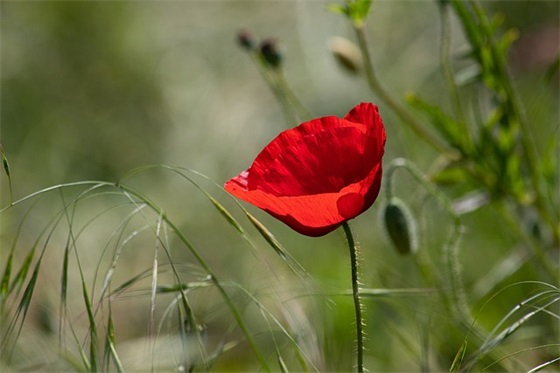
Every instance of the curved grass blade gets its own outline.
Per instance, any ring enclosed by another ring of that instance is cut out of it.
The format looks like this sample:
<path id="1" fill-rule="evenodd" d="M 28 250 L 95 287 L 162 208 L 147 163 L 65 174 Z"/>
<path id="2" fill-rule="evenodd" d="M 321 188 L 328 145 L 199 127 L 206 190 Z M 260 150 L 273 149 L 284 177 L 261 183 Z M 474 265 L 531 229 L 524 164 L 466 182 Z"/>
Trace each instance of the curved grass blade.
<path id="1" fill-rule="evenodd" d="M 258 307 L 260 311 L 274 322 L 293 345 L 298 353 L 300 353 L 311 366 L 314 371 L 319 371 L 312 361 L 305 353 L 291 334 L 286 329 L 278 319 L 274 316 L 272 312 L 267 309 L 251 292 L 244 287 L 239 284 L 229 282 L 222 285 L 234 287 L 239 289 L 246 294 L 253 303 Z"/>
<path id="2" fill-rule="evenodd" d="M 495 298 L 506 290 L 512 287 L 522 285 L 538 285 L 546 287 L 550 289 L 538 293 L 522 301 L 506 314 L 488 335 L 484 342 L 469 358 L 464 369 L 469 370 L 479 361 L 481 357 L 487 354 L 493 349 L 497 347 L 508 337 L 512 334 L 531 318 L 540 312 L 547 312 L 546 308 L 560 300 L 560 289 L 550 284 L 537 281 L 524 281 L 518 283 L 512 284 L 505 287 L 495 294 L 484 303 L 479 311 L 479 313 Z M 526 307 L 535 309 L 514 321 L 507 327 L 498 333 L 498 330 L 517 312 Z M 533 305 L 533 303 L 537 304 L 538 302 L 545 303 L 544 305 Z M 554 296 L 551 302 L 549 299 Z M 465 341 L 469 338 L 466 336 Z"/>
<path id="3" fill-rule="evenodd" d="M 283 260 L 287 263 L 290 268 L 295 273 L 303 279 L 307 279 L 311 278 L 310 274 L 296 261 L 280 243 L 268 229 L 258 220 L 246 210 L 243 207 L 243 210 L 249 220 L 258 231 L 261 235 L 266 241 Z"/>
<path id="4" fill-rule="evenodd" d="M 553 359 L 537 366 L 528 371 L 527 373 L 532 373 L 537 372 L 547 367 L 548 366 L 560 361 L 560 357 L 557 357 Z"/>
<path id="5" fill-rule="evenodd" d="M 122 373 L 125 371 L 118 355 L 115 346 L 115 333 L 114 324 L 111 311 L 109 305 L 109 314 L 107 330 L 106 348 L 115 365 L 115 367 L 118 373 Z M 106 371 L 110 371 L 107 368 Z"/>
<path id="6" fill-rule="evenodd" d="M 10 199 L 10 205 L 14 204 L 13 203 L 13 190 L 11 173 L 9 163 L 7 158 L 2 144 L 0 142 L 0 154 L 2 161 L 3 167 L 8 179 L 8 183 Z"/>
<path id="7" fill-rule="evenodd" d="M 241 315 L 234 304 L 232 300 L 223 287 L 212 269 L 204 259 L 191 241 L 187 237 L 167 216 L 161 208 L 145 195 L 121 183 L 117 186 L 133 201 L 138 200 L 146 204 L 156 213 L 161 216 L 164 221 L 195 258 L 199 264 L 206 272 L 224 300 L 236 322 L 244 334 L 251 349 L 264 370 L 271 371 L 259 350 Z M 183 295 L 183 301 L 186 306 L 186 300 Z M 178 275 L 174 269 L 178 282 L 179 280 Z M 172 268 L 174 268 L 171 261 Z"/>

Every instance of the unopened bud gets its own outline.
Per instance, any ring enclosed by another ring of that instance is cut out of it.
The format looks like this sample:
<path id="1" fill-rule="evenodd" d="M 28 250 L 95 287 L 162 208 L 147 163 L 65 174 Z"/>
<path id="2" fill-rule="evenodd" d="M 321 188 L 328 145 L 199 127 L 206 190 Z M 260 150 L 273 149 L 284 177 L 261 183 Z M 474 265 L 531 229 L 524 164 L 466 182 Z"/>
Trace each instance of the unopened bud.
<path id="1" fill-rule="evenodd" d="M 279 43 L 276 39 L 266 39 L 261 43 L 260 48 L 260 52 L 263 59 L 269 66 L 276 68 L 280 66 L 282 62 L 283 56 Z"/>
<path id="2" fill-rule="evenodd" d="M 417 227 L 412 214 L 404 202 L 397 198 L 394 197 L 390 199 L 385 207 L 384 214 L 384 222 L 391 241 L 399 253 L 404 255 L 416 252 L 418 248 Z"/>
<path id="3" fill-rule="evenodd" d="M 336 36 L 330 39 L 328 45 L 329 49 L 342 68 L 353 74 L 359 73 L 363 69 L 362 54 L 359 48 L 351 41 L 345 38 Z"/>
<path id="4" fill-rule="evenodd" d="M 245 30 L 245 29 L 238 32 L 237 37 L 238 44 L 244 49 L 249 50 L 254 50 L 256 45 L 256 42 L 252 33 L 248 30 Z"/>

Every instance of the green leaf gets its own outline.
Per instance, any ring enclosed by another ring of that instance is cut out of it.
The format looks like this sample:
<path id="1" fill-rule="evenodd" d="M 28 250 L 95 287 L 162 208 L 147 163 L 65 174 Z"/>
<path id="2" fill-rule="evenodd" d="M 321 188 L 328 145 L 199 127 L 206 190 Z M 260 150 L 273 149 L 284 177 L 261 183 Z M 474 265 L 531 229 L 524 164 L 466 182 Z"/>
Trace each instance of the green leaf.
<path id="1" fill-rule="evenodd" d="M 498 51 L 504 59 L 507 58 L 508 52 L 511 46 L 519 37 L 519 31 L 516 29 L 510 29 L 499 39 L 497 47 Z"/>
<path id="2" fill-rule="evenodd" d="M 467 341 L 465 340 L 461 346 L 454 359 L 452 364 L 450 368 L 450 373 L 454 373 L 459 372 L 460 368 L 461 368 L 461 364 L 464 358 L 466 350 L 467 345 Z"/>
<path id="3" fill-rule="evenodd" d="M 470 176 L 469 172 L 463 166 L 459 165 L 453 165 L 449 166 L 435 174 L 430 178 L 432 182 L 442 185 L 450 185 L 462 183 L 469 181 Z"/>
<path id="4" fill-rule="evenodd" d="M 460 129 L 461 127 L 454 119 L 445 113 L 438 107 L 428 103 L 414 94 L 408 94 L 406 97 L 407 102 L 416 109 L 424 113 L 439 132 L 450 144 L 456 148 L 464 150 L 464 139 L 466 134 L 461 133 Z"/>
<path id="5" fill-rule="evenodd" d="M 337 4 L 328 4 L 327 6 L 327 10 L 333 13 L 348 15 L 348 10 L 346 6 Z"/>
<path id="6" fill-rule="evenodd" d="M 349 18 L 356 26 L 361 27 L 368 15 L 370 11 L 372 3 L 372 0 L 350 0 L 344 5 L 332 4 L 327 6 L 327 9 L 332 12 L 335 13 L 343 14 Z"/>

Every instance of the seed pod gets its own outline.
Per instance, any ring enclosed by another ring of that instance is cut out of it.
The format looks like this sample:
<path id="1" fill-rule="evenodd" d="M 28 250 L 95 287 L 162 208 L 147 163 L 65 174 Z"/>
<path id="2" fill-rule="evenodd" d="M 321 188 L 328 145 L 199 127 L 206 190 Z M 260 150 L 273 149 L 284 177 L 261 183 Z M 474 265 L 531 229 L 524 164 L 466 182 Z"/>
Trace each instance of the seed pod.
<path id="1" fill-rule="evenodd" d="M 383 219 L 390 238 L 393 244 L 399 253 L 405 255 L 416 252 L 418 248 L 417 229 L 416 223 L 410 211 L 403 201 L 393 196 L 388 202 L 385 207 Z"/>
<path id="2" fill-rule="evenodd" d="M 358 47 L 348 39 L 341 37 L 333 37 L 329 42 L 329 49 L 341 67 L 351 74 L 357 74 L 363 69 L 362 54 Z"/>

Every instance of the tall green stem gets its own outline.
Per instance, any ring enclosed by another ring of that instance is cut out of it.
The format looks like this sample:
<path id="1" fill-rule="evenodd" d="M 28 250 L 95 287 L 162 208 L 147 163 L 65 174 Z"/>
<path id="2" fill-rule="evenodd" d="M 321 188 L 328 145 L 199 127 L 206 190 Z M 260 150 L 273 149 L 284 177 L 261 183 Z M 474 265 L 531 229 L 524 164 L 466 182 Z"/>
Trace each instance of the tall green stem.
<path id="1" fill-rule="evenodd" d="M 408 126 L 423 140 L 429 144 L 435 149 L 442 153 L 454 158 L 458 157 L 458 154 L 453 154 L 454 152 L 448 148 L 448 146 L 425 129 L 423 125 L 419 122 L 395 99 L 385 89 L 377 78 L 370 55 L 365 33 L 364 26 L 354 25 L 360 49 L 362 54 L 367 81 L 372 91 L 380 97 Z"/>
<path id="2" fill-rule="evenodd" d="M 347 222 L 344 222 L 342 226 L 344 230 L 347 240 L 350 253 L 351 261 L 352 285 L 352 290 L 355 312 L 357 347 L 357 372 L 364 372 L 363 355 L 363 341 L 364 337 L 363 328 L 362 307 L 360 293 L 358 274 L 358 247 L 355 242 L 351 229 Z"/>
<path id="3" fill-rule="evenodd" d="M 468 127 L 466 118 L 461 101 L 455 79 L 450 60 L 451 44 L 451 24 L 448 3 L 444 2 L 440 2 L 439 7 L 440 13 L 441 31 L 440 62 L 444 78 L 447 84 L 450 95 L 450 99 L 457 122 L 461 127 L 464 138 L 463 146 L 469 153 L 473 147 L 471 134 Z"/>

